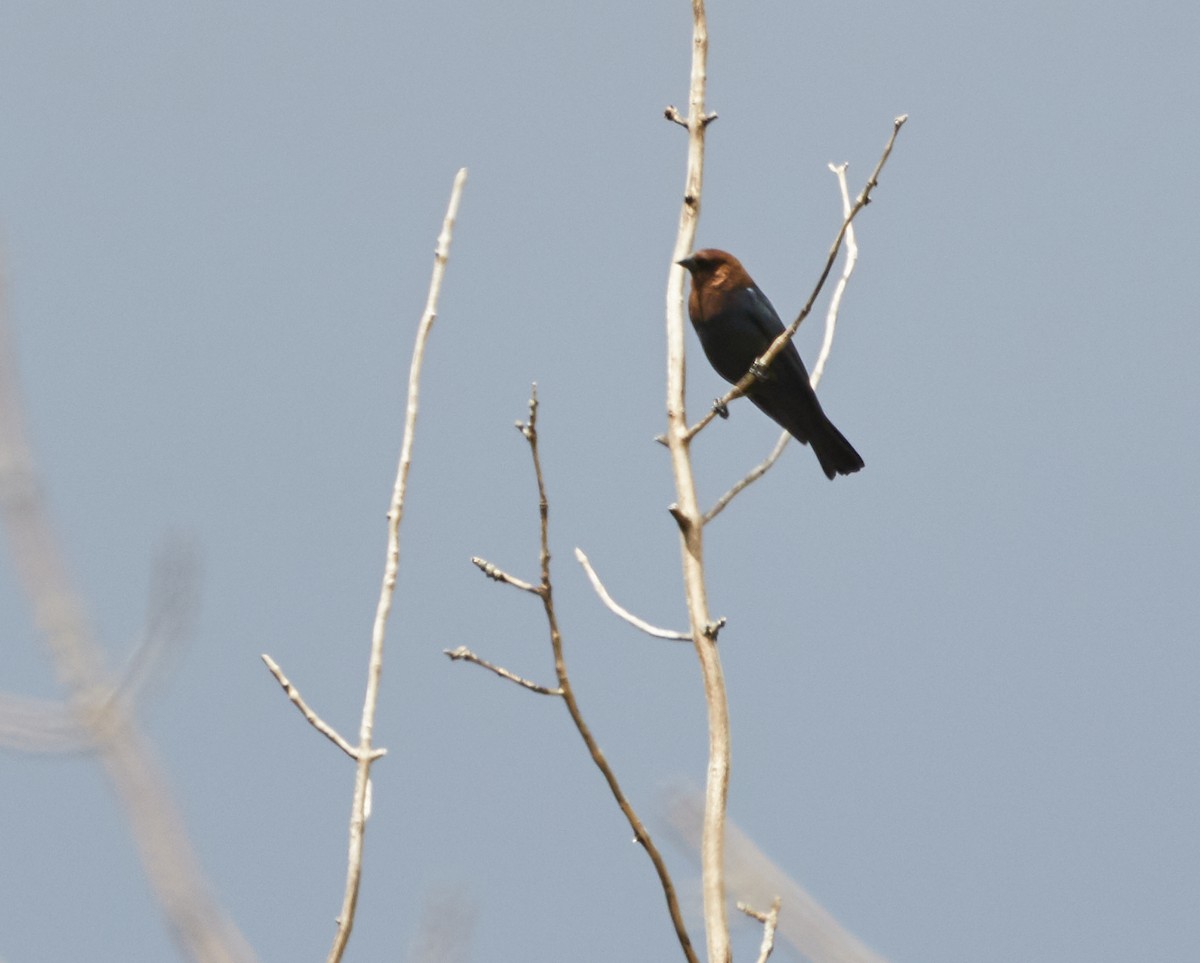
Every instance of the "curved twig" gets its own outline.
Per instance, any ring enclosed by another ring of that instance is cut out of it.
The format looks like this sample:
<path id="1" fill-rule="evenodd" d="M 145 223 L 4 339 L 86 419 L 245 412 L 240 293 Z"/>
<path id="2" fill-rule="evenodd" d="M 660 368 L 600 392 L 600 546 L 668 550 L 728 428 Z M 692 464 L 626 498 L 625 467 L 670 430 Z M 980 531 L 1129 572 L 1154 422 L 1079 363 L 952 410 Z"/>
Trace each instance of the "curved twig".
<path id="1" fill-rule="evenodd" d="M 691 634 L 656 627 L 627 611 L 612 598 L 591 565 L 589 560 L 580 548 L 575 548 L 575 557 L 584 569 L 594 589 L 601 600 L 612 612 L 636 628 L 656 638 L 677 641 L 691 641 Z"/>

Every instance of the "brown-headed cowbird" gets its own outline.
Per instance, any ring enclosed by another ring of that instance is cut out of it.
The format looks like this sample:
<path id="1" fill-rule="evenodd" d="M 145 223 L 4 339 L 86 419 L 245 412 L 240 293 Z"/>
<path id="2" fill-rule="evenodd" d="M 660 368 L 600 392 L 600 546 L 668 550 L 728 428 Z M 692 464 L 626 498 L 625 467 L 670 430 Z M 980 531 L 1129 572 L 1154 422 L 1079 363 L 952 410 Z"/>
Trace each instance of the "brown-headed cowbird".
<path id="1" fill-rule="evenodd" d="M 731 383 L 739 382 L 785 327 L 771 304 L 735 256 L 717 249 L 703 249 L 678 262 L 691 273 L 692 287 L 688 304 L 689 314 L 706 356 L 718 374 Z M 864 467 L 863 459 L 823 413 L 795 344 L 790 341 L 746 394 L 752 402 L 800 442 L 811 445 L 827 478 L 854 473 Z"/>

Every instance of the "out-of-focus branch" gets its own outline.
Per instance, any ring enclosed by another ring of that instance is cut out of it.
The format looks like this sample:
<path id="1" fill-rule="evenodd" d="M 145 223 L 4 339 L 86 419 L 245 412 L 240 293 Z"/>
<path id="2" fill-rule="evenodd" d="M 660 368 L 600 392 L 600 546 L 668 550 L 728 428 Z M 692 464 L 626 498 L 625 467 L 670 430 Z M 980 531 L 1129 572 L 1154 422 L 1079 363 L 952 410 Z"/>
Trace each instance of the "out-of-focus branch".
<path id="1" fill-rule="evenodd" d="M 450 658 L 471 661 L 533 691 L 562 698 L 573 723 L 631 828 L 635 839 L 647 853 L 659 878 L 677 938 L 689 963 L 699 963 L 683 920 L 675 888 L 664 859 L 621 787 L 612 768 L 584 719 L 568 675 L 552 589 L 548 527 L 549 505 L 539 452 L 537 426 L 538 401 L 535 383 L 529 401 L 529 417 L 527 422 L 517 422 L 517 427 L 529 445 L 536 480 L 539 517 L 539 556 L 540 582 L 534 587 L 510 577 L 497 577 L 495 566 L 486 566 L 478 559 L 471 560 L 490 577 L 536 595 L 541 599 L 549 631 L 558 687 L 554 690 L 539 686 L 487 662 L 464 648 L 445 652 Z"/>
<path id="2" fill-rule="evenodd" d="M 667 385 L 667 440 L 675 484 L 676 502 L 669 508 L 679 527 L 683 575 L 692 640 L 700 663 L 707 709 L 709 749 L 703 839 L 701 849 L 703 905 L 709 963 L 728 963 L 732 959 L 724 879 L 724 833 L 730 766 L 730 741 L 728 707 L 724 678 L 708 606 L 703 557 L 703 513 L 699 507 L 690 455 L 690 441 L 694 434 L 688 430 L 685 404 L 684 269 L 677 263 L 693 251 L 698 221 L 703 181 L 705 133 L 710 120 L 705 111 L 708 37 L 704 0 L 692 0 L 693 24 L 687 129 L 688 139 L 686 179 L 666 293 Z"/>
<path id="3" fill-rule="evenodd" d="M 52 523 L 25 426 L 0 277 L 0 512 L 16 572 L 66 695 L 66 710 L 78 731 L 78 747 L 94 749 L 125 810 L 145 874 L 180 952 L 194 961 L 253 961 L 253 951 L 213 897 L 189 841 L 183 821 L 149 743 L 139 729 L 127 701 L 114 698 L 115 684 L 72 582 Z M 57 732 L 70 744 L 72 734 L 56 715 L 53 727 L 41 729 L 42 737 Z M 38 722 L 43 725 L 50 717 L 43 715 Z"/>
<path id="4" fill-rule="evenodd" d="M 810 378 L 810 382 L 815 391 L 823 375 L 832 347 L 842 298 L 857 262 L 858 250 L 853 225 L 847 221 L 845 237 L 845 255 L 842 272 L 836 285 L 827 311 L 823 342 L 819 355 Z M 791 438 L 790 434 L 784 431 L 765 460 L 755 467 L 723 494 L 704 516 L 705 525 L 717 516 L 741 491 L 760 478 L 773 467 Z M 851 209 L 846 178 L 847 164 L 838 165 L 830 164 L 829 168 L 837 175 L 843 204 L 843 216 L 848 219 Z"/>
<path id="5" fill-rule="evenodd" d="M 327 960 L 334 963 L 341 960 L 352 931 L 361 881 L 364 839 L 370 798 L 370 767 L 381 753 L 373 748 L 372 741 L 382 671 L 386 625 L 392 606 L 399 562 L 399 530 L 403 516 L 419 403 L 420 377 L 425 347 L 437 315 L 437 305 L 448 260 L 453 231 L 467 174 L 465 167 L 456 174 L 448 207 L 436 245 L 433 269 L 425 308 L 418 326 L 410 368 L 403 441 L 389 509 L 385 568 L 372 632 L 367 679 L 358 743 L 352 754 L 356 761 L 356 774 L 349 826 L 347 878 L 336 932 Z M 316 725 L 314 712 L 309 721 Z"/>
<path id="6" fill-rule="evenodd" d="M 167 656 L 177 655 L 191 629 L 198 607 L 199 564 L 194 547 L 181 539 L 172 539 L 159 550 L 158 557 L 153 566 L 146 622 L 142 637 L 123 670 L 111 698 L 124 700 L 130 704 L 140 701 L 153 681 L 167 675 L 171 665 Z"/>
<path id="7" fill-rule="evenodd" d="M 908 115 L 902 115 L 894 119 L 892 133 L 872 174 L 864 188 L 846 215 L 828 253 L 823 269 L 807 301 L 796 318 L 772 343 L 766 352 L 757 359 L 749 371 L 724 395 L 715 402 L 712 409 L 698 422 L 688 430 L 687 436 L 689 440 L 710 423 L 718 414 L 719 410 L 736 398 L 744 395 L 757 379 L 760 372 L 764 372 L 792 338 L 801 324 L 808 316 L 830 273 L 846 234 L 856 216 L 871 201 L 871 193 L 878 184 L 878 178 L 894 146 L 899 131 L 908 119 Z"/>
<path id="8" fill-rule="evenodd" d="M 0 748 L 31 753 L 80 753 L 92 751 L 93 746 L 89 732 L 78 724 L 77 717 L 58 702 L 11 695 L 0 695 Z"/>
<path id="9" fill-rule="evenodd" d="M 656 627 L 629 612 L 613 600 L 591 565 L 589 560 L 580 548 L 575 548 L 575 557 L 584 569 L 594 590 L 603 603 L 616 615 L 643 632 L 657 638 L 676 641 L 691 641 L 691 634 Z"/>
<path id="10" fill-rule="evenodd" d="M 764 905 L 774 898 L 780 898 L 786 909 L 778 926 L 777 934 L 812 963 L 887 963 L 886 959 L 870 949 L 844 928 L 806 891 L 770 860 L 736 825 L 731 823 L 727 831 L 727 870 L 729 887 L 750 904 Z M 667 815 L 670 826 L 682 841 L 691 848 L 699 848 L 701 829 L 701 800 L 698 791 L 680 789 L 671 793 L 667 801 Z"/>
<path id="11" fill-rule="evenodd" d="M 470 896 L 458 890 L 449 889 L 429 894 L 422 913 L 417 936 L 410 948 L 407 963 L 468 963 L 477 914 L 477 905 Z"/>

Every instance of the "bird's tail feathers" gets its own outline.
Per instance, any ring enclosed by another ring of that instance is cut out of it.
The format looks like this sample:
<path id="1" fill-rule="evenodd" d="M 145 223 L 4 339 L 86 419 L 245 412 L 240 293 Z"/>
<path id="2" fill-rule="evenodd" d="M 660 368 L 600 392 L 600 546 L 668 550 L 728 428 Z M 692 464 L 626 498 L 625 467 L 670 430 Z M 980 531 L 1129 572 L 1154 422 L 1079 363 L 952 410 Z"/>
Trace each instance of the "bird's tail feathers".
<path id="1" fill-rule="evenodd" d="M 826 476 L 831 480 L 838 475 L 848 475 L 861 470 L 864 466 L 863 459 L 848 441 L 833 424 L 826 419 L 822 431 L 814 432 L 810 440 L 812 448 L 817 457 Z"/>

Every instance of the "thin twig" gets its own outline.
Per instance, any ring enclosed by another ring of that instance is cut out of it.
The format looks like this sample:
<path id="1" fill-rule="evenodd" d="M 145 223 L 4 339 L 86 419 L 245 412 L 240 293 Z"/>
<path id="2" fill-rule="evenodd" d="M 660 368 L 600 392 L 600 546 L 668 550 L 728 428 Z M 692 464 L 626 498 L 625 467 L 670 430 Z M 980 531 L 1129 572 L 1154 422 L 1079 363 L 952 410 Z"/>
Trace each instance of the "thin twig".
<path id="1" fill-rule="evenodd" d="M 757 963 L 767 963 L 774 947 L 775 934 L 778 923 L 779 913 L 782 901 L 780 896 L 776 896 L 772 904 L 771 910 L 765 913 L 756 910 L 744 902 L 737 902 L 738 910 L 762 923 L 764 927 L 760 953 Z"/>
<path id="2" fill-rule="evenodd" d="M 864 188 L 845 217 L 828 253 L 823 269 L 806 303 L 796 318 L 772 343 L 764 354 L 757 359 L 752 367 L 728 392 L 716 401 L 712 409 L 699 421 L 688 430 L 686 436 L 689 441 L 713 420 L 722 406 L 745 394 L 758 378 L 760 372 L 765 371 L 792 338 L 801 324 L 808 316 L 830 273 L 845 236 L 856 216 L 871 200 L 870 194 L 878 184 L 878 178 L 892 150 L 899 131 L 908 119 L 907 115 L 901 115 L 893 121 L 893 130 L 876 167 Z"/>
<path id="3" fill-rule="evenodd" d="M 481 557 L 476 556 L 471 559 L 472 564 L 476 565 L 488 578 L 501 583 L 510 585 L 518 589 L 536 595 L 540 593 L 538 587 L 509 574 Z"/>
<path id="4" fill-rule="evenodd" d="M 776 463 L 792 437 L 788 432 L 783 431 L 772 450 L 764 461 L 757 465 L 720 497 L 714 505 L 703 515 L 703 523 L 707 525 L 711 521 L 725 509 L 728 505 L 741 491 L 760 478 Z"/>
<path id="5" fill-rule="evenodd" d="M 480 657 L 464 646 L 460 646 L 452 650 L 447 649 L 442 652 L 453 661 L 467 661 L 489 670 L 499 676 L 515 683 L 538 694 L 553 696 L 563 696 L 562 690 L 557 688 L 550 688 L 531 681 L 515 674 Z"/>
<path id="6" fill-rule="evenodd" d="M 341 736 L 334 728 L 323 720 L 305 701 L 296 687 L 285 675 L 277 663 L 268 655 L 264 653 L 261 657 L 271 673 L 285 692 L 288 698 L 315 729 L 325 736 L 352 759 L 358 761 L 358 750 Z M 376 758 L 385 754 L 387 749 L 374 749 Z"/>
<path id="7" fill-rule="evenodd" d="M 385 568 L 372 633 L 366 689 L 361 719 L 354 791 L 349 826 L 348 863 L 345 890 L 334 939 L 327 959 L 328 963 L 336 963 L 341 960 L 352 931 L 362 872 L 363 848 L 370 784 L 370 768 L 375 759 L 372 738 L 381 678 L 386 624 L 392 605 L 399 561 L 399 528 L 402 520 L 418 410 L 420 377 L 425 347 L 437 314 L 437 305 L 448 259 L 454 226 L 467 174 L 466 168 L 461 168 L 455 178 L 448 207 L 437 243 L 426 306 L 418 327 L 410 369 L 404 433 L 398 467 L 388 514 L 388 532 Z"/>
<path id="8" fill-rule="evenodd" d="M 613 613 L 638 629 L 656 638 L 691 642 L 691 634 L 656 627 L 629 612 L 613 600 L 591 565 L 587 557 L 580 549 L 575 548 L 575 557 L 584 569 L 594 589 L 601 600 Z"/>
<path id="9" fill-rule="evenodd" d="M 842 297 L 857 263 L 858 251 L 853 224 L 847 226 L 845 238 L 845 256 L 841 275 L 834 290 L 826 316 L 826 321 L 822 346 L 810 379 L 811 386 L 816 389 L 823 375 L 832 348 Z M 722 495 L 704 517 L 705 525 L 717 516 L 740 492 L 763 476 L 777 461 L 791 437 L 785 430 L 766 459 L 754 468 Z M 851 206 L 845 174 L 848 164 L 828 165 L 838 178 L 843 204 L 843 216 L 849 216 Z"/>
<path id="10" fill-rule="evenodd" d="M 826 321 L 822 345 L 810 378 L 810 382 L 815 391 L 821 380 L 831 351 L 839 315 L 841 302 L 851 276 L 857 264 L 858 250 L 853 224 L 848 222 L 845 237 L 845 253 L 842 272 L 835 286 L 826 315 Z M 844 217 L 850 217 L 851 207 L 846 176 L 848 164 L 844 163 L 840 165 L 829 164 L 829 169 L 837 176 L 842 202 Z"/>

